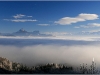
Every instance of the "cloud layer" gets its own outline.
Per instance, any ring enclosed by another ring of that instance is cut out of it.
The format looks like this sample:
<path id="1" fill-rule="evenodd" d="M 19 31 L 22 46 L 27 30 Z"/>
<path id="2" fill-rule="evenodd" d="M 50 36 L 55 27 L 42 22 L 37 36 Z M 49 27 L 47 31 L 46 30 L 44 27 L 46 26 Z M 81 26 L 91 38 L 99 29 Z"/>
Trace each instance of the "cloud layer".
<path id="1" fill-rule="evenodd" d="M 87 45 L 79 46 L 81 45 L 75 46 L 76 45 L 72 46 L 65 46 L 49 45 L 37 45 L 35 46 L 28 46 L 20 48 L 19 47 L 9 46 L 0 46 L 0 56 L 5 57 L 6 57 L 12 61 L 14 61 L 26 64 L 26 65 L 30 66 L 38 64 L 53 63 L 66 63 L 72 65 L 76 65 L 74 66 L 78 65 L 78 66 L 83 63 L 88 63 L 86 64 L 90 65 L 93 57 L 95 58 L 95 62 L 99 65 L 100 65 L 100 59 L 99 61 L 100 56 L 100 52 L 99 48 L 100 50 L 100 45 L 96 46 L 89 45 L 85 46 Z"/>
<path id="2" fill-rule="evenodd" d="M 12 41 L 8 39 L 1 39 L 0 42 L 4 42 L 0 44 L 0 56 L 8 58 L 9 60 L 17 62 L 26 64 L 26 65 L 30 66 L 42 63 L 42 64 L 49 63 L 65 63 L 76 66 L 76 65 L 78 66 L 83 63 L 87 63 L 89 65 L 91 64 L 93 56 L 95 59 L 95 61 L 99 67 L 100 63 L 100 59 L 99 61 L 100 55 L 100 41 L 99 43 L 94 41 L 93 42 L 89 41 L 91 42 L 83 41 L 76 41 L 72 40 L 71 42 L 71 40 L 67 41 L 63 40 L 56 40 L 56 41 L 52 39 L 53 40 L 45 40 L 47 39 L 41 40 L 37 39 L 36 41 L 36 38 L 33 42 L 33 40 L 23 40 L 21 39 L 17 40 L 13 39 Z M 19 44 L 23 44 L 26 46 L 17 46 L 16 42 L 17 43 Z M 64 42 L 69 43 L 64 45 L 63 43 L 66 43 Z M 8 43 L 10 45 L 5 45 Z M 31 46 L 30 44 L 31 41 Z M 8 40 L 10 41 L 7 41 Z M 22 42 L 19 42 L 20 41 Z M 41 43 L 42 42 L 44 43 Z M 27 43 L 29 44 L 26 44 Z M 33 44 L 34 43 L 36 44 Z M 59 43 L 61 44 L 58 44 Z"/>
<path id="3" fill-rule="evenodd" d="M 59 20 L 54 22 L 54 23 L 62 25 L 68 25 L 74 23 L 80 22 L 88 20 L 93 20 L 98 19 L 99 16 L 96 14 L 92 14 L 82 13 L 80 14 L 76 17 L 64 17 Z"/>

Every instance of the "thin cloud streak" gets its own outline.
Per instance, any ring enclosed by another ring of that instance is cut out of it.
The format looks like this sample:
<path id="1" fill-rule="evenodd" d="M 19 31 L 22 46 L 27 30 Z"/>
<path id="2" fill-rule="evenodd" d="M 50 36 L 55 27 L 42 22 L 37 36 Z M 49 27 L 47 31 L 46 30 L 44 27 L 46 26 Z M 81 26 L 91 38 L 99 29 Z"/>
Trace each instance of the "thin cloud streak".
<path id="1" fill-rule="evenodd" d="M 6 21 L 18 22 L 36 22 L 38 20 L 34 19 L 3 19 Z"/>
<path id="2" fill-rule="evenodd" d="M 86 25 L 82 25 L 74 27 L 75 28 L 91 28 L 96 27 L 100 27 L 100 23 L 89 23 Z"/>
<path id="3" fill-rule="evenodd" d="M 38 20 L 26 19 L 18 19 L 16 20 L 10 20 L 13 22 L 34 22 Z"/>
<path id="4" fill-rule="evenodd" d="M 21 14 L 17 14 L 13 16 L 13 19 L 2 19 L 5 21 L 18 22 L 34 22 L 38 20 L 35 19 L 28 19 L 33 17 L 31 16 L 29 16 Z"/>
<path id="5" fill-rule="evenodd" d="M 18 14 L 12 17 L 16 19 L 25 17 L 27 15 L 20 14 Z"/>
<path id="6" fill-rule="evenodd" d="M 63 40 L 75 40 L 79 41 L 77 40 L 83 41 L 100 41 L 99 38 L 100 40 L 100 36 L 74 36 L 70 35 L 72 36 L 58 36 L 44 37 L 40 37 L 36 36 L 38 37 L 30 36 L 0 36 L 1 39 L 4 39 L 2 38 L 7 39 L 53 39 L 56 40 L 54 39 Z M 65 33 L 64 32 L 64 34 L 65 34 Z M 97 39 L 98 39 L 99 40 L 97 40 Z"/>
<path id="7" fill-rule="evenodd" d="M 37 24 L 40 26 L 49 26 L 51 24 Z"/>

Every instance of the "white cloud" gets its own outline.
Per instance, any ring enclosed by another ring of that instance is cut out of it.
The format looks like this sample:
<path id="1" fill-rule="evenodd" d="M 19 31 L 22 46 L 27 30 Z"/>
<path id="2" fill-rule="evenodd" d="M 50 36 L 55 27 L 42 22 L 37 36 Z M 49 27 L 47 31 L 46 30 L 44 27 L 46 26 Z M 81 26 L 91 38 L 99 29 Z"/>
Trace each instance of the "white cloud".
<path id="1" fill-rule="evenodd" d="M 49 24 L 37 24 L 40 26 L 49 26 Z"/>
<path id="2" fill-rule="evenodd" d="M 34 19 L 30 19 L 28 18 L 33 16 L 27 16 L 22 14 L 18 14 L 12 17 L 15 19 L 2 19 L 6 21 L 19 22 L 34 22 L 38 20 Z"/>
<path id="3" fill-rule="evenodd" d="M 100 32 L 100 30 L 92 30 L 87 32 L 92 33 L 96 32 L 94 33 L 99 32 Z"/>
<path id="4" fill-rule="evenodd" d="M 18 22 L 34 22 L 38 20 L 28 19 L 3 19 L 6 21 Z"/>
<path id="5" fill-rule="evenodd" d="M 81 28 L 89 28 L 89 26 L 87 25 L 80 25 Z"/>
<path id="6" fill-rule="evenodd" d="M 10 21 L 15 22 L 34 22 L 38 20 L 26 19 L 14 19 Z"/>
<path id="7" fill-rule="evenodd" d="M 19 14 L 18 14 L 12 17 L 16 18 L 14 19 L 22 18 L 26 16 L 27 15 Z"/>
<path id="8" fill-rule="evenodd" d="M 100 27 L 100 23 L 91 23 L 87 25 L 90 27 Z"/>
<path id="9" fill-rule="evenodd" d="M 65 32 L 45 32 L 45 34 L 50 34 L 54 36 L 60 36 L 69 35 L 73 35 L 71 33 Z"/>
<path id="10" fill-rule="evenodd" d="M 79 14 L 80 15 L 76 18 L 80 18 L 86 20 L 93 20 L 98 19 L 99 16 L 96 14 L 90 14 L 83 13 Z"/>
<path id="11" fill-rule="evenodd" d="M 80 22 L 88 20 L 92 20 L 99 19 L 98 17 L 100 17 L 96 14 L 92 14 L 82 13 L 80 14 L 76 17 L 64 17 L 59 20 L 54 22 L 54 23 L 62 25 L 68 25 L 74 23 Z"/>
<path id="12" fill-rule="evenodd" d="M 33 16 L 28 16 L 21 14 L 17 14 L 12 17 L 16 19 L 27 17 L 31 17 L 30 18 Z"/>
<path id="13" fill-rule="evenodd" d="M 100 27 L 100 23 L 89 23 L 86 25 L 81 25 L 78 27 L 73 27 L 76 28 L 91 28 L 96 27 Z"/>
<path id="14" fill-rule="evenodd" d="M 99 38 L 100 33 L 100 29 L 99 30 L 95 30 L 85 31 L 80 32 L 83 34 L 86 35 L 98 36 Z M 100 39 L 98 40 L 96 41 L 100 41 Z M 94 37 L 94 39 L 95 39 L 95 38 Z"/>
<path id="15" fill-rule="evenodd" d="M 55 21 L 55 23 L 62 25 L 68 25 L 72 23 L 76 23 L 80 21 L 86 21 L 83 19 L 77 18 L 65 17 L 63 19 L 62 17 L 59 21 Z"/>

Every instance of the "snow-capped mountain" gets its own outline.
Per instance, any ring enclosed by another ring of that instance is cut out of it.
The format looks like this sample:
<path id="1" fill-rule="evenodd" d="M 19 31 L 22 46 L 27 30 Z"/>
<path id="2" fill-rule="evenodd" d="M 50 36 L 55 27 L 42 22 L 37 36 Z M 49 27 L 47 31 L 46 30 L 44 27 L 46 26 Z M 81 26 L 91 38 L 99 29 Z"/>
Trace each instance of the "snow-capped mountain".
<path id="1" fill-rule="evenodd" d="M 22 28 L 23 29 L 18 30 L 17 32 L 9 33 L 0 33 L 0 36 L 53 36 L 49 34 L 42 34 L 38 31 L 34 30 L 36 31 L 30 32 L 29 32 Z"/>

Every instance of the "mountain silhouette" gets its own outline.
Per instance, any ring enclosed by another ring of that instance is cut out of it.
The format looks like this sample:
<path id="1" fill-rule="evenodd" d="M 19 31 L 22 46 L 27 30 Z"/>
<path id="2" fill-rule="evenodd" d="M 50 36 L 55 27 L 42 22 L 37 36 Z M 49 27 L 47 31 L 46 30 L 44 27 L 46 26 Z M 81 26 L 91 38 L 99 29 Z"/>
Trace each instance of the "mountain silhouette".
<path id="1" fill-rule="evenodd" d="M 38 36 L 42 37 L 40 36 L 44 37 L 49 36 L 53 36 L 49 34 L 41 34 L 40 31 L 36 30 L 32 32 L 29 32 L 22 28 L 17 31 L 12 33 L 0 33 L 0 36 Z"/>

